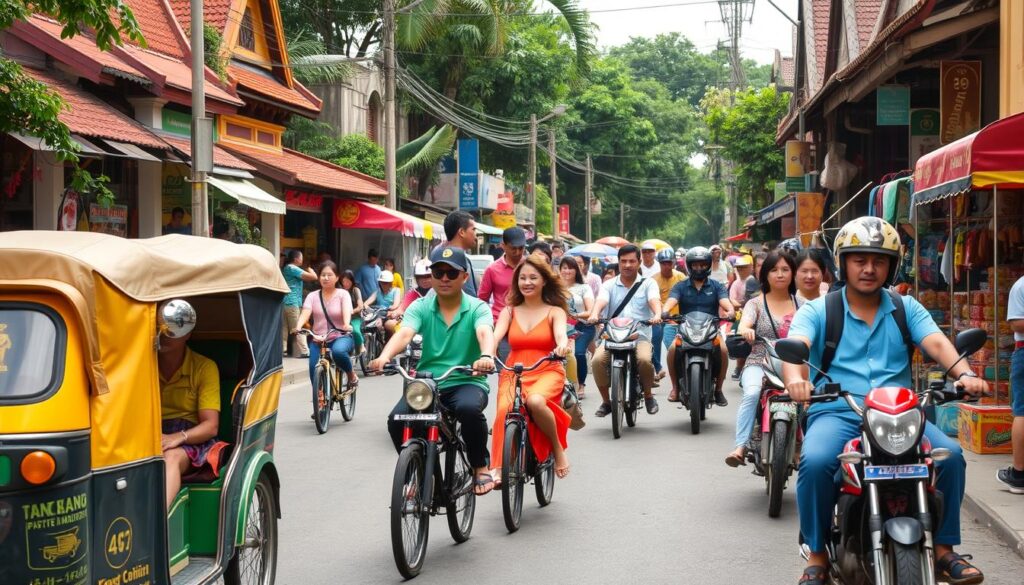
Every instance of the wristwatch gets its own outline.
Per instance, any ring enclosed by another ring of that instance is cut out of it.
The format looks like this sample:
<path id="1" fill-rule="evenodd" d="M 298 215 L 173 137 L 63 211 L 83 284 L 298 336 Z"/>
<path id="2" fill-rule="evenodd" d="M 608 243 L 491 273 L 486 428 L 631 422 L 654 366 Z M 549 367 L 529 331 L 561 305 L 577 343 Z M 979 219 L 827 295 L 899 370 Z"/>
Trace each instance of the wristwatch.
<path id="1" fill-rule="evenodd" d="M 960 374 L 956 379 L 956 381 L 960 381 L 961 378 L 965 377 L 965 376 L 974 378 L 978 378 L 978 375 L 974 372 L 970 370 L 969 370 Z"/>

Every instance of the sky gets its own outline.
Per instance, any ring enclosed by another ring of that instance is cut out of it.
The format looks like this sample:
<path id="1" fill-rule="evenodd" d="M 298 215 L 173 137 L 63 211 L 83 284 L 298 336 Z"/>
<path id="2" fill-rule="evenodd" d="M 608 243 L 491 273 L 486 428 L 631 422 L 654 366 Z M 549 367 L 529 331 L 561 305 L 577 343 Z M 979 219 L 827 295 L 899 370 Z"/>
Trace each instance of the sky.
<path id="1" fill-rule="evenodd" d="M 677 32 L 690 39 L 703 53 L 712 50 L 719 40 L 729 39 L 726 29 L 722 22 L 717 0 L 578 0 L 581 6 L 591 11 L 591 19 L 599 28 L 597 38 L 600 49 L 625 44 L 632 36 L 653 37 L 661 33 Z M 752 21 L 744 23 L 740 45 L 741 55 L 763 64 L 771 64 L 776 47 L 785 56 L 791 55 L 793 25 L 766 0 L 753 0 Z M 795 20 L 797 0 L 774 0 L 776 4 Z M 674 5 L 679 6 L 641 9 L 637 7 Z M 599 12 L 607 9 L 630 9 L 611 12 Z"/>

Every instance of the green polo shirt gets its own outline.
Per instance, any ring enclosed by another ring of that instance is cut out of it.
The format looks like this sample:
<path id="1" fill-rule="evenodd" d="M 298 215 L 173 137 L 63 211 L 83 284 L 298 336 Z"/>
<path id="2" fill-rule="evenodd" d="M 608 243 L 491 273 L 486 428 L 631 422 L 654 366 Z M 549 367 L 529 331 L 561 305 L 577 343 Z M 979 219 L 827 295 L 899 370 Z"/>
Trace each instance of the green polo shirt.
<path id="1" fill-rule="evenodd" d="M 493 327 L 493 320 L 490 309 L 486 303 L 462 292 L 461 305 L 451 324 L 447 324 L 438 305 L 438 299 L 436 295 L 416 300 L 407 308 L 401 325 L 402 329 L 410 328 L 423 337 L 422 355 L 417 368 L 429 372 L 434 376 L 440 376 L 453 366 L 472 364 L 482 355 L 475 329 L 482 326 Z M 440 390 L 464 384 L 475 384 L 488 393 L 489 389 L 485 376 L 472 376 L 462 373 L 456 373 L 438 384 Z"/>

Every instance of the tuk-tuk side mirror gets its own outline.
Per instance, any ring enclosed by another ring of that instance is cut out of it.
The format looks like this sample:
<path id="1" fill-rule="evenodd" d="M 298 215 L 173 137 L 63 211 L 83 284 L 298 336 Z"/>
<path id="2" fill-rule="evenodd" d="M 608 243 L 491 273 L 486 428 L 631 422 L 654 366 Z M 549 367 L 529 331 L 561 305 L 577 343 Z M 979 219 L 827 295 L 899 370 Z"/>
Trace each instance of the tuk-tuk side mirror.
<path id="1" fill-rule="evenodd" d="M 196 312 L 189 302 L 181 299 L 172 299 L 162 304 L 158 310 L 158 324 L 159 334 L 174 339 L 185 337 L 194 329 L 196 322 Z"/>
<path id="2" fill-rule="evenodd" d="M 981 349 L 987 341 L 987 334 L 985 330 L 978 328 L 973 328 L 962 331 L 956 336 L 954 344 L 959 355 L 970 355 Z"/>
<path id="3" fill-rule="evenodd" d="M 775 352 L 782 361 L 793 364 L 804 364 L 809 357 L 809 347 L 803 342 L 796 339 L 781 339 L 775 343 Z"/>

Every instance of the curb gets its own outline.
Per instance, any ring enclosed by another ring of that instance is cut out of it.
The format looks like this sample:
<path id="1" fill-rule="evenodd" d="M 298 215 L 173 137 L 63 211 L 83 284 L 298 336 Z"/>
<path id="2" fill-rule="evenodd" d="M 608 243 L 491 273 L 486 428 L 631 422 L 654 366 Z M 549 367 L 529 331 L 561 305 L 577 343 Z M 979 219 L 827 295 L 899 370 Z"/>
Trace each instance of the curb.
<path id="1" fill-rule="evenodd" d="M 282 380 L 282 389 L 292 385 L 300 383 L 304 380 L 308 380 L 308 373 L 304 370 L 296 370 L 298 371 L 284 372 Z"/>
<path id="2" fill-rule="evenodd" d="M 1011 527 L 987 505 L 969 494 L 964 495 L 963 506 L 967 513 L 977 522 L 988 527 L 1010 548 L 1020 556 L 1024 558 L 1024 540 L 1018 532 Z"/>

